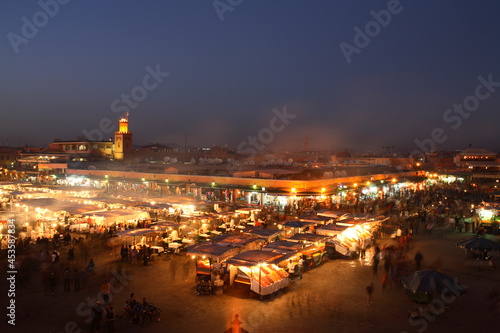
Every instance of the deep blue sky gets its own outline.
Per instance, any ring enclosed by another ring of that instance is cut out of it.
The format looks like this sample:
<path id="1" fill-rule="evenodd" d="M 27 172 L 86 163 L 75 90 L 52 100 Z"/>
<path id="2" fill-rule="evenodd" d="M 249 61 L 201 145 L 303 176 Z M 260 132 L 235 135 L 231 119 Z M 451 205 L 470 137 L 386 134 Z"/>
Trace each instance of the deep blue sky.
<path id="1" fill-rule="evenodd" d="M 143 82 L 147 66 L 156 67 L 171 74 L 130 113 L 130 126 L 136 144 L 155 142 L 184 142 L 184 133 L 188 134 L 188 144 L 201 146 L 224 145 L 234 147 L 269 124 L 273 108 L 282 109 L 286 104 L 288 112 L 297 115 L 283 131 L 276 134 L 268 148 L 300 149 L 306 136 L 312 148 L 380 151 L 382 146 L 396 146 L 396 150 L 412 150 L 416 148 L 414 140 L 428 138 L 435 127 L 442 127 L 448 137 L 439 149 L 463 149 L 469 144 L 499 152 L 500 86 L 455 130 L 443 120 L 444 111 L 474 93 L 480 75 L 500 82 L 500 1 L 426 0 L 401 0 L 402 12 L 392 15 L 391 20 L 348 64 L 338 44 L 343 42 L 354 45 L 355 25 L 363 29 L 373 18 L 369 12 L 386 9 L 389 1 L 346 1 L 245 0 L 219 18 L 212 1 L 115 1 L 73 0 L 59 8 L 59 12 L 15 53 L 7 34 L 11 32 L 22 36 L 23 16 L 33 23 L 33 15 L 42 9 L 36 1 L 3 0 L 0 4 L 0 109 L 4 118 L 0 125 L 0 144 L 46 144 L 55 138 L 74 139 L 84 131 L 98 128 L 101 119 L 110 118 L 116 122 L 120 116 L 111 110 L 112 101 Z"/>

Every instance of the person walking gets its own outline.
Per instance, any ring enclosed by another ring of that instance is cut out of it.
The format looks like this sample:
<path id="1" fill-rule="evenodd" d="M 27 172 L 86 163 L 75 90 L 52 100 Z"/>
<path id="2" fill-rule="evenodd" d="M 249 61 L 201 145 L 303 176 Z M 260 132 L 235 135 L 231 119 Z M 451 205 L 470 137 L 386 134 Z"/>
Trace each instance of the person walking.
<path id="1" fill-rule="evenodd" d="M 63 274 L 64 286 L 64 292 L 69 292 L 70 290 L 70 271 L 69 267 L 66 267 L 64 270 Z"/>
<path id="2" fill-rule="evenodd" d="M 375 253 L 372 259 L 372 265 L 373 273 L 376 277 L 378 273 L 378 268 L 380 261 L 380 248 L 379 251 Z"/>
<path id="3" fill-rule="evenodd" d="M 56 250 L 54 250 L 51 256 L 51 261 L 53 264 L 56 263 L 57 255 Z"/>
<path id="4" fill-rule="evenodd" d="M 421 263 L 423 259 L 423 256 L 418 250 L 417 253 L 416 253 L 414 258 L 416 265 L 416 269 L 419 270 L 421 269 Z"/>
<path id="5" fill-rule="evenodd" d="M 114 328 L 114 324 L 115 316 L 114 310 L 112 306 L 108 306 L 106 310 L 106 318 L 108 333 L 113 333 L 115 332 Z"/>
<path id="6" fill-rule="evenodd" d="M 360 259 L 364 259 L 365 258 L 366 248 L 366 241 L 363 237 L 360 242 Z"/>
<path id="7" fill-rule="evenodd" d="M 138 252 L 134 246 L 131 252 L 131 262 L 132 264 L 136 264 L 137 262 Z"/>
<path id="8" fill-rule="evenodd" d="M 108 305 L 109 301 L 110 289 L 110 282 L 109 284 L 108 280 L 104 280 L 104 282 L 100 288 L 105 305 Z"/>
<path id="9" fill-rule="evenodd" d="M 94 273 L 95 264 L 92 258 L 89 262 L 86 269 L 88 273 Z"/>
<path id="10" fill-rule="evenodd" d="M 369 284 L 371 285 L 366 286 L 367 298 L 368 304 L 369 306 L 372 302 L 372 294 L 374 290 L 374 284 L 372 283 Z"/>
<path id="11" fill-rule="evenodd" d="M 92 317 L 90 331 L 91 333 L 98 332 L 99 332 L 99 328 L 103 313 L 103 309 L 99 301 L 96 301 L 94 306 L 91 309 L 91 319 Z"/>
<path id="12" fill-rule="evenodd" d="M 49 294 L 54 295 L 55 293 L 56 279 L 55 274 L 53 270 L 51 270 L 48 275 L 48 284 L 49 288 L 48 291 Z"/>
<path id="13" fill-rule="evenodd" d="M 80 273 L 76 267 L 73 274 L 74 286 L 75 293 L 76 292 L 80 290 Z"/>
<path id="14" fill-rule="evenodd" d="M 299 280 L 302 279 L 302 274 L 304 266 L 304 261 L 302 257 L 301 257 L 298 262 L 298 266 Z"/>
<path id="15" fill-rule="evenodd" d="M 71 245 L 68 251 L 68 261 L 70 262 L 74 262 L 74 249 L 73 245 Z"/>
<path id="16" fill-rule="evenodd" d="M 126 259 L 127 250 L 125 246 L 126 245 L 122 245 L 120 253 L 121 253 L 122 262 L 123 261 L 127 260 Z"/>
<path id="17" fill-rule="evenodd" d="M 291 259 L 290 259 L 287 265 L 287 269 L 291 279 L 292 275 L 293 277 L 295 266 Z"/>

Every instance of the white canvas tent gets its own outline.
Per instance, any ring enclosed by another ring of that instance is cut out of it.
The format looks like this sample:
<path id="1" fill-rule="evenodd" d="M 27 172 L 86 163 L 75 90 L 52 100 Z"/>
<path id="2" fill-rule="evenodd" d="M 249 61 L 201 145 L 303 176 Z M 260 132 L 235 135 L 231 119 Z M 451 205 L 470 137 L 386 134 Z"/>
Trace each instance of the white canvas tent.
<path id="1" fill-rule="evenodd" d="M 134 220 L 142 219 L 146 219 L 150 217 L 148 213 L 149 212 L 137 210 L 121 209 L 116 209 L 118 210 L 100 211 L 89 212 L 83 215 L 88 216 L 96 219 L 99 221 L 98 224 L 102 224 L 106 226 L 119 222 L 124 222 Z"/>

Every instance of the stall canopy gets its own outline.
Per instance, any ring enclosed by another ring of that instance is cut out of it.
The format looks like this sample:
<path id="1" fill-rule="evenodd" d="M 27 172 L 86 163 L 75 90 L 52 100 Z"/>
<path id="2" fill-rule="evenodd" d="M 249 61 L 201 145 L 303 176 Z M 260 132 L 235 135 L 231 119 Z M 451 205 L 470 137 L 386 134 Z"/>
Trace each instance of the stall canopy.
<path id="1" fill-rule="evenodd" d="M 457 241 L 456 246 L 472 250 L 500 251 L 500 243 L 494 241 L 489 239 L 483 238 L 473 237 L 458 242 Z"/>
<path id="2" fill-rule="evenodd" d="M 115 234 L 119 237 L 135 237 L 151 233 L 156 231 L 147 228 L 141 228 L 137 229 L 132 229 L 121 231 Z"/>
<path id="3" fill-rule="evenodd" d="M 139 219 L 145 219 L 149 218 L 149 214 L 145 211 L 135 210 L 121 209 L 119 210 L 99 211 L 89 212 L 83 215 L 88 216 L 99 217 L 103 219 L 107 225 L 117 222 L 121 222 Z"/>
<path id="4" fill-rule="evenodd" d="M 326 241 L 328 237 L 323 235 L 312 234 L 308 233 L 302 233 L 300 234 L 296 234 L 288 239 L 290 241 L 294 242 L 313 243 L 320 242 L 324 242 Z"/>
<path id="5" fill-rule="evenodd" d="M 239 253 L 240 248 L 225 244 L 220 244 L 209 242 L 203 242 L 187 247 L 187 251 L 189 255 L 200 256 L 206 256 L 206 257 L 216 261 L 223 261 Z"/>
<path id="6" fill-rule="evenodd" d="M 312 214 L 307 214 L 299 216 L 299 220 L 303 222 L 312 222 L 318 224 L 327 224 L 332 222 L 333 220 L 333 218 L 325 216 L 316 215 Z"/>
<path id="7" fill-rule="evenodd" d="M 324 209 L 322 210 L 318 210 L 317 213 L 318 216 L 322 216 L 330 218 L 339 219 L 343 216 L 348 214 L 345 212 L 337 211 L 333 211 Z"/>
<path id="8" fill-rule="evenodd" d="M 255 228 L 243 229 L 243 233 L 247 234 L 256 235 L 260 238 L 264 239 L 267 243 L 275 239 L 276 237 L 285 235 L 283 230 L 281 230 L 264 228 Z"/>
<path id="9" fill-rule="evenodd" d="M 154 201 L 157 203 L 173 204 L 188 205 L 204 205 L 205 203 L 204 201 L 191 197 L 184 196 L 170 195 L 171 196 L 167 196 L 159 198 L 155 198 Z"/>
<path id="10" fill-rule="evenodd" d="M 256 248 L 264 241 L 256 235 L 244 234 L 245 233 L 239 234 L 233 234 L 227 233 L 229 234 L 224 234 L 219 236 L 213 237 L 211 240 L 212 243 L 216 243 L 251 249 L 252 247 Z"/>
<path id="11" fill-rule="evenodd" d="M 309 226 L 313 226 L 317 223 L 312 222 L 294 221 L 286 221 L 281 223 L 281 226 L 288 228 L 304 228 Z"/>
<path id="12" fill-rule="evenodd" d="M 236 213 L 245 214 L 249 214 L 253 213 L 260 212 L 260 209 L 256 208 L 240 208 L 235 211 Z"/>
<path id="13" fill-rule="evenodd" d="M 152 227 L 151 225 L 151 229 L 164 231 L 167 230 L 172 230 L 180 228 L 182 226 L 180 223 L 168 222 L 157 222 L 159 223 L 155 223 Z"/>
<path id="14" fill-rule="evenodd" d="M 288 240 L 285 240 L 281 241 L 277 241 L 266 245 L 262 250 L 265 251 L 271 251 L 285 253 L 295 253 L 299 252 L 304 248 L 304 244 L 303 243 L 287 241 Z"/>
<path id="15" fill-rule="evenodd" d="M 258 265 L 259 263 L 272 264 L 277 265 L 290 258 L 294 257 L 296 253 L 291 253 L 285 254 L 269 251 L 251 250 L 253 251 L 249 251 L 243 252 L 225 261 L 229 264 L 236 266 L 243 266 L 250 267 Z"/>
<path id="16" fill-rule="evenodd" d="M 33 199 L 29 199 L 21 200 L 18 204 L 24 205 L 28 207 L 35 208 L 40 208 L 52 211 L 53 212 L 59 212 L 63 211 L 73 215 L 78 214 L 82 214 L 86 212 L 94 210 L 100 208 L 96 205 L 82 204 L 66 201 L 50 198 L 37 198 Z"/>
<path id="17" fill-rule="evenodd" d="M 454 286 L 455 292 L 460 295 L 465 292 L 465 288 L 454 281 L 454 279 L 444 274 L 434 270 L 420 270 L 411 274 L 401 277 L 401 281 L 404 287 L 414 293 L 419 292 L 427 294 L 435 294 L 433 293 L 441 294 L 445 289 L 449 290 L 451 288 L 448 286 Z"/>
<path id="18" fill-rule="evenodd" d="M 349 227 L 345 226 L 342 226 L 334 224 L 329 224 L 316 229 L 316 234 L 321 235 L 329 236 L 333 236 L 341 233 Z"/>

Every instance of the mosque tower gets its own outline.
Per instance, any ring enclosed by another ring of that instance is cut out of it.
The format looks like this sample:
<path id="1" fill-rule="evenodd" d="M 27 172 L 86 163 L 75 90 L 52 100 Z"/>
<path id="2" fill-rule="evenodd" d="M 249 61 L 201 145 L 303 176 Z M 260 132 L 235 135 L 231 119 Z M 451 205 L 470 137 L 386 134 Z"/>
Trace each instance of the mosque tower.
<path id="1" fill-rule="evenodd" d="M 303 145 L 303 147 L 302 151 L 306 152 L 309 151 L 309 143 L 307 138 L 305 138 Z"/>
<path id="2" fill-rule="evenodd" d="M 124 160 L 125 155 L 132 152 L 132 133 L 128 131 L 128 118 L 129 114 L 127 112 L 119 121 L 119 129 L 116 133 L 115 131 L 114 159 L 119 160 Z"/>

